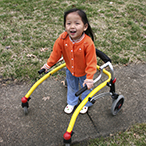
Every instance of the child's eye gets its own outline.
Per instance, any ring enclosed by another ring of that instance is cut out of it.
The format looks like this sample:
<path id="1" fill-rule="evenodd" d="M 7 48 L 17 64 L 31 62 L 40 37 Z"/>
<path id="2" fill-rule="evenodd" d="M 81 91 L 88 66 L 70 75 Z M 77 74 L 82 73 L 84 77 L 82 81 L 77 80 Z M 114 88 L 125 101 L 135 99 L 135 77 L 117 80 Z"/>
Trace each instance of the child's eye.
<path id="1" fill-rule="evenodd" d="M 78 21 L 76 24 L 77 25 L 79 25 Z"/>
<path id="2" fill-rule="evenodd" d="M 72 23 L 67 23 L 67 25 L 70 25 Z"/>

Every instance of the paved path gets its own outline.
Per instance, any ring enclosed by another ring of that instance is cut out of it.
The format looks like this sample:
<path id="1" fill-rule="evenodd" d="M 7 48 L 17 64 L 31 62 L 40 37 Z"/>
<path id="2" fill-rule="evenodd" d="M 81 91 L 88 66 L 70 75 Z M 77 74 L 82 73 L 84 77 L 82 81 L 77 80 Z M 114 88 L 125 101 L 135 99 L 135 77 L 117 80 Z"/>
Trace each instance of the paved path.
<path id="1" fill-rule="evenodd" d="M 56 81 L 51 76 L 47 81 L 43 82 L 33 93 L 29 102 L 30 107 L 29 109 L 29 113 L 26 117 L 21 106 L 21 99 L 27 92 L 30 88 L 30 85 L 27 84 L 2 87 L 0 89 L 0 146 L 63 146 L 63 135 L 66 131 L 71 117 L 71 115 L 67 115 L 62 111 L 66 105 L 66 89 L 61 85 L 60 81 Z M 146 122 L 146 90 L 145 86 L 146 82 L 146 64 L 141 64 L 137 65 L 131 65 L 127 66 L 115 67 L 115 75 L 117 79 L 116 86 L 116 92 L 125 96 L 125 102 L 121 110 L 116 116 L 112 116 L 110 111 L 112 103 L 111 97 L 105 97 L 97 100 L 95 104 L 89 109 L 89 114 L 93 121 L 99 132 L 98 133 L 92 123 L 87 114 L 78 116 L 74 129 L 74 134 L 72 137 L 72 143 L 79 142 L 86 139 L 93 138 L 100 136 L 104 136 L 122 130 L 124 130 L 133 124 Z M 109 91 L 108 86 L 102 91 Z"/>

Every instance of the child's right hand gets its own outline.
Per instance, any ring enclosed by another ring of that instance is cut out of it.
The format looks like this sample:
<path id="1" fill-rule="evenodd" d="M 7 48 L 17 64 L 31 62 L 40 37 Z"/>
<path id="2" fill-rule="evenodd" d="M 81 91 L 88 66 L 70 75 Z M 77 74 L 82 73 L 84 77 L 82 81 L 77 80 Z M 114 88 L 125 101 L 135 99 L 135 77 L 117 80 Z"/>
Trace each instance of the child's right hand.
<path id="1" fill-rule="evenodd" d="M 84 87 L 86 83 L 88 89 L 91 89 L 93 86 L 93 79 L 85 79 L 83 84 L 83 88 Z"/>
<path id="2" fill-rule="evenodd" d="M 41 69 L 45 69 L 45 72 L 49 71 L 47 70 L 50 69 L 50 68 L 51 67 L 46 64 L 44 64 L 41 68 Z"/>

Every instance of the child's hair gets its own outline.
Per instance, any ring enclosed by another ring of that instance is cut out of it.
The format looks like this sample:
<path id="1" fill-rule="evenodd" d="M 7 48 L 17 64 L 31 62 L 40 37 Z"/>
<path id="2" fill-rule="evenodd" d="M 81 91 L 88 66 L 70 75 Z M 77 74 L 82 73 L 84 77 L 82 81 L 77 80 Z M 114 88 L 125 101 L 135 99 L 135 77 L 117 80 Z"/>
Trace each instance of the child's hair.
<path id="1" fill-rule="evenodd" d="M 86 31 L 85 30 L 85 34 L 86 34 L 91 37 L 94 42 L 94 37 L 93 32 L 90 25 L 85 12 L 83 10 L 75 8 L 71 9 L 65 12 L 64 15 L 64 26 L 65 28 L 66 20 L 67 15 L 73 12 L 77 12 L 80 17 L 81 17 L 82 21 L 82 22 L 85 24 L 83 25 L 88 24 L 88 27 Z"/>

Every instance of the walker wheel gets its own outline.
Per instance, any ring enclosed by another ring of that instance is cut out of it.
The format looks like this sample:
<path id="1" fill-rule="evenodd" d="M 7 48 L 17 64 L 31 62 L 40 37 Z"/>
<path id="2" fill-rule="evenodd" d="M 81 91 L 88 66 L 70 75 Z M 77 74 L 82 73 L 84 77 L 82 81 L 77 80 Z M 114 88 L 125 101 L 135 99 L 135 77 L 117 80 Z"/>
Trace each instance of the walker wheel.
<path id="1" fill-rule="evenodd" d="M 124 96 L 123 95 L 119 95 L 117 99 L 113 100 L 113 101 L 111 109 L 112 115 L 116 115 L 121 109 L 123 105 L 124 101 Z"/>
<path id="2" fill-rule="evenodd" d="M 28 113 L 28 109 L 25 105 L 23 109 L 24 109 L 24 114 L 27 115 Z"/>

